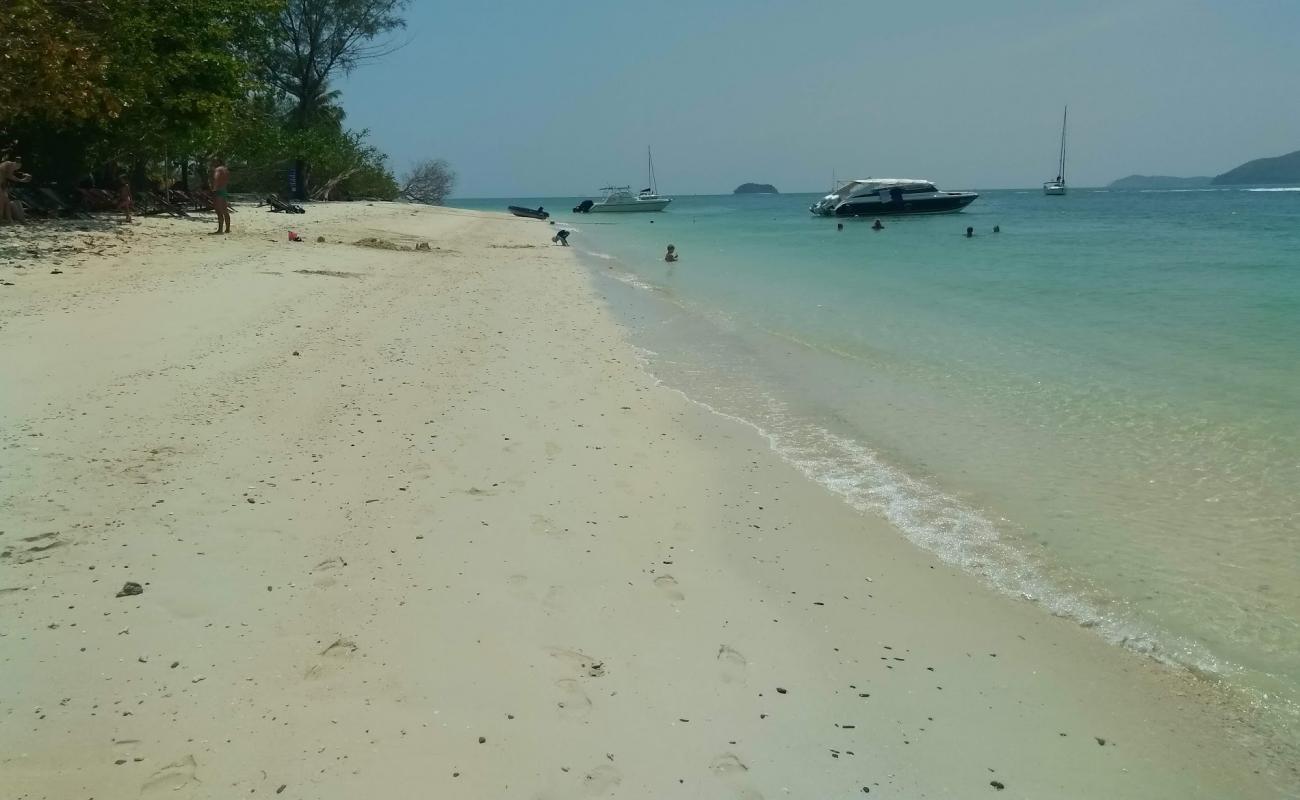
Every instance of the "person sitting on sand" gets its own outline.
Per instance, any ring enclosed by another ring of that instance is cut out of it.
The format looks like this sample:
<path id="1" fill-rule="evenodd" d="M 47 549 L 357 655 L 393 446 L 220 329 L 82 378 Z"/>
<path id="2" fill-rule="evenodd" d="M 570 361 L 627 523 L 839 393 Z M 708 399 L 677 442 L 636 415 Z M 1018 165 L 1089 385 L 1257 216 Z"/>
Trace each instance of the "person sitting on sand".
<path id="1" fill-rule="evenodd" d="M 23 221 L 23 211 L 16 201 L 10 201 L 8 187 L 12 184 L 30 182 L 31 175 L 20 172 L 22 163 L 21 156 L 15 156 L 11 159 L 0 161 L 0 223 Z"/>
<path id="2" fill-rule="evenodd" d="M 676 251 L 675 245 L 669 243 L 664 257 L 664 261 L 670 263 L 674 263 L 678 261 L 678 254 Z"/>
<path id="3" fill-rule="evenodd" d="M 213 171 L 212 175 L 213 203 L 217 216 L 218 228 L 214 235 L 229 234 L 230 230 L 230 218 L 228 184 L 230 179 L 230 172 L 221 158 L 214 158 L 212 161 Z"/>
<path id="4" fill-rule="evenodd" d="M 882 222 L 878 219 L 876 219 L 871 226 L 873 230 L 879 231 L 884 229 Z"/>
<path id="5" fill-rule="evenodd" d="M 552 243 L 557 243 L 563 246 L 569 246 L 567 240 L 569 234 L 568 230 L 560 229 L 552 239 Z"/>

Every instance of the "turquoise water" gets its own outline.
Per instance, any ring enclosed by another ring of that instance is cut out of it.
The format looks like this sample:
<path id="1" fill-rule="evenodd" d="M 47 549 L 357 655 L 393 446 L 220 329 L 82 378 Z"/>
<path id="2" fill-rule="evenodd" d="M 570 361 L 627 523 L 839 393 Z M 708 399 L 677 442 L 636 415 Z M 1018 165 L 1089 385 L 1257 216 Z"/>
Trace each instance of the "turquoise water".
<path id="1" fill-rule="evenodd" d="M 592 266 L 598 286 L 629 324 L 652 372 L 688 397 L 753 425 L 791 462 L 865 513 L 883 515 L 912 541 L 1002 589 L 1075 619 L 1115 642 L 1215 676 L 1239 688 L 1283 736 L 1300 704 L 1300 191 L 1084 191 L 1050 199 L 1037 191 L 989 191 L 961 215 L 884 219 L 885 231 L 871 231 L 870 221 L 812 218 L 806 210 L 814 195 L 681 197 L 661 215 L 571 215 L 572 198 L 519 202 L 550 207 Z M 669 241 L 682 253 L 676 266 L 661 261 Z M 465 203 L 472 208 L 503 208 L 508 200 Z"/>

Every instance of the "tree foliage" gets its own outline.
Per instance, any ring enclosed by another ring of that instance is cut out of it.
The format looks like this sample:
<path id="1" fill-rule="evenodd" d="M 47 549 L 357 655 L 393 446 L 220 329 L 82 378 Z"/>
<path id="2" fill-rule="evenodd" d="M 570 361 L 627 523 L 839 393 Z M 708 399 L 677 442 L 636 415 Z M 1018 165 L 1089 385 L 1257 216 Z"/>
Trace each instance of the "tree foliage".
<path id="1" fill-rule="evenodd" d="M 383 37 L 403 26 L 401 13 L 409 0 L 0 0 L 0 146 L 15 141 L 28 169 L 44 182 L 71 184 L 97 172 L 114 172 L 114 164 L 130 168 L 136 180 L 169 183 L 212 155 L 223 154 L 232 166 L 236 191 L 282 191 L 290 165 L 302 161 L 302 177 L 329 183 L 331 196 L 394 197 L 399 190 L 382 153 L 366 143 L 366 131 L 347 131 L 340 95 L 329 80 L 389 51 Z"/>
<path id="2" fill-rule="evenodd" d="M 105 29 L 109 16 L 108 2 L 95 0 L 12 0 L 12 5 L 0 12 L 4 42 L 0 51 L 0 120 L 30 119 L 52 124 L 83 120 L 99 115 L 113 116 L 119 106 L 107 81 L 108 58 L 97 42 L 97 35 Z"/>
<path id="3" fill-rule="evenodd" d="M 403 27 L 406 23 L 401 14 L 409 0 L 286 0 L 277 18 L 277 35 L 265 61 L 267 79 L 272 86 L 295 100 L 290 120 L 300 128 L 309 127 L 335 98 L 331 97 L 328 88 L 331 79 L 340 74 L 347 74 L 361 64 L 391 52 L 391 47 L 382 41 L 386 35 Z"/>
<path id="4" fill-rule="evenodd" d="M 457 176 L 445 159 L 423 161 L 415 165 L 404 177 L 400 191 L 401 196 L 416 202 L 440 206 L 453 189 Z"/>

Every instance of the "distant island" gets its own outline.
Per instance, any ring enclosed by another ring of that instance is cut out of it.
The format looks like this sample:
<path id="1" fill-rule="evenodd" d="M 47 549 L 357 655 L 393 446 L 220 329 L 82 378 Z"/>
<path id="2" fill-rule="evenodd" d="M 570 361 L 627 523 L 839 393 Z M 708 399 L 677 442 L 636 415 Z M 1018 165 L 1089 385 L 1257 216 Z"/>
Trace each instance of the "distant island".
<path id="1" fill-rule="evenodd" d="M 1300 183 L 1300 150 L 1280 156 L 1253 160 L 1217 176 L 1213 180 L 1214 185 Z"/>
<path id="2" fill-rule="evenodd" d="M 1107 188 L 1118 189 L 1151 189 L 1196 188 L 1211 186 L 1265 184 L 1300 183 L 1300 150 L 1281 156 L 1256 159 L 1216 176 L 1182 177 L 1134 174 L 1111 182 Z"/>
<path id="3" fill-rule="evenodd" d="M 1106 187 L 1112 189 L 1160 189 L 1183 188 L 1197 188 L 1209 186 L 1215 179 L 1209 176 L 1183 177 L 1133 174 L 1112 182 Z"/>
<path id="4" fill-rule="evenodd" d="M 778 190 L 772 184 L 750 183 L 745 183 L 734 189 L 733 194 L 779 194 Z"/>

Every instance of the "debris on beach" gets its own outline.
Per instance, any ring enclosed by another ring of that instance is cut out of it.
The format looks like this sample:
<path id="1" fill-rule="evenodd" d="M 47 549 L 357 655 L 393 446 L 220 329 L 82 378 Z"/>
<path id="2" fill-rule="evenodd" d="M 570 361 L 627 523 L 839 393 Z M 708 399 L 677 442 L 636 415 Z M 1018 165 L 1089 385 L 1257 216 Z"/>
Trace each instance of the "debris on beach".
<path id="1" fill-rule="evenodd" d="M 354 242 L 354 245 L 364 247 L 379 249 L 400 251 L 407 249 L 389 240 L 376 237 L 365 237 Z"/>
<path id="2" fill-rule="evenodd" d="M 139 595 L 143 593 L 144 589 L 142 585 L 135 582 L 129 581 L 124 584 L 123 588 L 114 596 L 119 598 L 127 596 Z"/>

